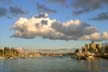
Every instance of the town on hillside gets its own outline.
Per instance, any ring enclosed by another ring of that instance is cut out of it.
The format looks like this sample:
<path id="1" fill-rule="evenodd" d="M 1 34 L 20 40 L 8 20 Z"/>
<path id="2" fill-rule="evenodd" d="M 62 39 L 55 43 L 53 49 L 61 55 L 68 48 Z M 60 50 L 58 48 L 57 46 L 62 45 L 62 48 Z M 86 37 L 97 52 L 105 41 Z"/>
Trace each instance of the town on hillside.
<path id="1" fill-rule="evenodd" d="M 94 59 L 98 57 L 104 58 L 108 59 L 108 44 L 103 44 L 94 42 L 90 42 L 92 43 L 86 44 L 84 46 L 83 45 L 81 50 L 77 49 L 75 50 L 74 55 L 76 55 L 77 59 Z"/>

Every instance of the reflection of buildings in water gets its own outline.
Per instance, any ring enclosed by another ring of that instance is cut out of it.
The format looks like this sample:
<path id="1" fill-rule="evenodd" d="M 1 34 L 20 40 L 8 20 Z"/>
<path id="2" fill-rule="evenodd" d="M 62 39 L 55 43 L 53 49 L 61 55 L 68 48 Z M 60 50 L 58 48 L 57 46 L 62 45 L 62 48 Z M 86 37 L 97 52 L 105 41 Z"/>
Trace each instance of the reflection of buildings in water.
<path id="1" fill-rule="evenodd" d="M 87 72 L 99 72 L 100 70 L 99 71 L 100 67 L 100 62 L 98 61 L 87 61 L 87 65 L 86 63 L 87 67 Z"/>
<path id="2" fill-rule="evenodd" d="M 5 72 L 15 72 L 13 70 L 15 66 L 14 63 L 15 65 L 16 61 L 17 60 L 5 59 L 4 59 L 3 64 L 2 68 L 3 67 L 2 71 Z"/>
<path id="3" fill-rule="evenodd" d="M 1 58 L 0 63 L 0 72 L 3 71 L 3 60 Z"/>

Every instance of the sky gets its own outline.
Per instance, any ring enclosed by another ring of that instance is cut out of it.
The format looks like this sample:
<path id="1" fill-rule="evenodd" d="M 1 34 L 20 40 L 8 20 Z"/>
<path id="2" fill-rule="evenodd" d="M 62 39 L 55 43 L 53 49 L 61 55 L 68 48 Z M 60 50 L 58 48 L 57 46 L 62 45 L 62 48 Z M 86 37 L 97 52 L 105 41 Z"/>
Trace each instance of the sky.
<path id="1" fill-rule="evenodd" d="M 108 1 L 106 0 L 0 0 L 0 45 L 1 47 L 5 46 L 16 47 L 20 47 L 30 49 L 50 49 L 69 48 L 79 48 L 85 44 L 87 44 L 91 42 L 92 41 L 100 42 L 107 41 L 108 39 Z"/>

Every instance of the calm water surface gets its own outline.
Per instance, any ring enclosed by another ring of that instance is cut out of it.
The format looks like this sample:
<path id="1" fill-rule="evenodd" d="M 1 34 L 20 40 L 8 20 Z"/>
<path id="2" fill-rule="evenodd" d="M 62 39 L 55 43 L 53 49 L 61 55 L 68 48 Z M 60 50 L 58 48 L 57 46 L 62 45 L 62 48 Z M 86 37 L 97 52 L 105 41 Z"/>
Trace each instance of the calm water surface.
<path id="1" fill-rule="evenodd" d="M 21 59 L 3 59 L 5 60 L 1 59 L 0 62 L 0 72 L 108 72 L 108 61 L 103 59 L 99 59 L 98 61 L 90 61 L 92 62 L 84 61 L 79 61 L 72 59 L 69 57 L 37 57 L 39 58 L 35 58 Z"/>

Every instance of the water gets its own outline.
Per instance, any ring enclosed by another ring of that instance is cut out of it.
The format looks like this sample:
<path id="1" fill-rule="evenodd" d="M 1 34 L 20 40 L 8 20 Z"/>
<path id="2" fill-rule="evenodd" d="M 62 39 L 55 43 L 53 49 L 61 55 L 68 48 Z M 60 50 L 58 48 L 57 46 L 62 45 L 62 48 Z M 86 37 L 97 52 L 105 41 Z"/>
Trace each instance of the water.
<path id="1" fill-rule="evenodd" d="M 20 59 L 1 59 L 0 62 L 0 72 L 108 72 L 108 61 L 103 59 L 100 59 L 96 61 L 90 61 L 92 62 L 84 61 L 79 61 L 72 59 L 69 57 L 36 57 L 38 58 L 34 58 Z"/>

